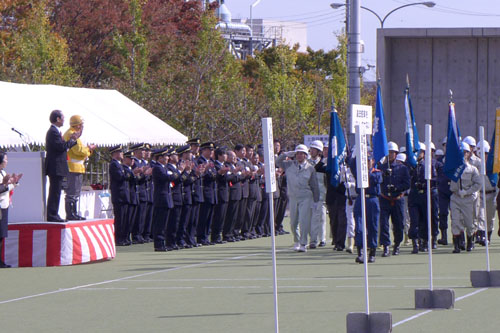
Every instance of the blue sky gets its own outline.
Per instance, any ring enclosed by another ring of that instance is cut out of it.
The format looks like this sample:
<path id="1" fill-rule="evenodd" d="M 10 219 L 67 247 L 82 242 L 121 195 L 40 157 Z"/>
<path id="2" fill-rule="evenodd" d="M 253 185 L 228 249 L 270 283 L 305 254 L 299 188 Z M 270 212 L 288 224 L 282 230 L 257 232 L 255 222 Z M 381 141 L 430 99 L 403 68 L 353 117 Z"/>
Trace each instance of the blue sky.
<path id="1" fill-rule="evenodd" d="M 500 27 L 500 0 L 434 0 L 436 7 L 428 8 L 422 5 L 409 7 L 396 11 L 388 17 L 384 25 L 385 28 L 402 28 L 415 27 L 419 28 L 446 27 Z M 344 27 L 345 13 L 344 8 L 334 10 L 329 6 L 331 2 L 345 3 L 345 0 L 262 0 L 253 10 L 253 17 L 287 21 L 298 21 L 307 23 L 308 45 L 314 49 L 322 49 L 329 50 L 336 47 L 336 35 Z M 365 52 L 362 56 L 363 64 L 375 64 L 376 52 L 376 29 L 380 27 L 378 19 L 369 11 L 361 10 L 361 37 L 365 44 Z M 383 17 L 391 10 L 402 5 L 420 1 L 402 0 L 360 0 L 362 6 L 368 7 Z M 226 5 L 232 13 L 233 18 L 249 18 L 249 7 L 257 0 L 226 0 Z M 365 74 L 365 79 L 374 79 L 375 72 L 373 69 Z"/>

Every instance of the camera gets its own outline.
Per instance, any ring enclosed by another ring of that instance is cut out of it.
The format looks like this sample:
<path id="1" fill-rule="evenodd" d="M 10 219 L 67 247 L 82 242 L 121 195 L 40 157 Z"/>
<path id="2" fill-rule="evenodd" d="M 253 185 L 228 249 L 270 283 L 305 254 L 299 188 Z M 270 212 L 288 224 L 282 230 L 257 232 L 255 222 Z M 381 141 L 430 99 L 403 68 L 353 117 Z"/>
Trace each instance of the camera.
<path id="1" fill-rule="evenodd" d="M 390 169 L 385 170 L 384 172 L 384 176 L 389 177 L 392 175 L 392 169 L 388 168 Z"/>
<path id="2" fill-rule="evenodd" d="M 386 186 L 388 192 L 395 192 L 396 188 L 393 184 L 390 184 Z"/>

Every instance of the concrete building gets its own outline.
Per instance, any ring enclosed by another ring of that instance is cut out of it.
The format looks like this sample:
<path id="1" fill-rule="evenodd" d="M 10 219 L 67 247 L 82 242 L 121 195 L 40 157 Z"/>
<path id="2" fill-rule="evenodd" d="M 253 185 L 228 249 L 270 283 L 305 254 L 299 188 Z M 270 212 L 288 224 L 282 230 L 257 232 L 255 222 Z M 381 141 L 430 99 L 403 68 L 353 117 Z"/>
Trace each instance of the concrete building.
<path id="1" fill-rule="evenodd" d="M 425 124 L 433 124 L 433 141 L 437 144 L 446 135 L 448 115 L 449 89 L 453 91 L 457 119 L 462 137 L 469 135 L 478 138 L 479 126 L 484 126 L 486 140 L 490 140 L 494 130 L 496 108 L 500 106 L 500 28 L 421 28 L 417 29 L 377 29 L 377 62 L 382 88 L 388 138 L 404 145 L 405 130 L 404 92 L 406 85 L 406 75 L 409 75 L 412 102 L 421 142 L 424 138 Z"/>
<path id="2" fill-rule="evenodd" d="M 307 48 L 307 24 L 302 22 L 286 21 L 279 21 L 259 19 L 248 19 L 244 22 L 249 26 L 251 26 L 255 37 L 263 37 L 277 40 L 281 44 L 285 44 L 292 47 L 297 43 L 300 45 L 299 52 L 306 52 Z"/>

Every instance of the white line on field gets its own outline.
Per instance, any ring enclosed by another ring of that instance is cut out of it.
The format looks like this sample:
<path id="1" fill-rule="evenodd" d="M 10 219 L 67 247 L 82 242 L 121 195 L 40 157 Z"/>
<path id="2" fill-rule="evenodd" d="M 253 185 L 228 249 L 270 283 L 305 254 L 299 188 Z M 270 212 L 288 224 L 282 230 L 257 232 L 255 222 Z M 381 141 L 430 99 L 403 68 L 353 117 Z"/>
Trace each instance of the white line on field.
<path id="1" fill-rule="evenodd" d="M 222 281 L 220 282 L 229 281 L 271 281 L 273 280 L 270 278 L 205 278 L 197 278 L 193 279 L 130 279 L 123 282 L 208 282 L 215 281 L 213 282 Z M 328 280 L 364 280 L 364 276 L 360 276 L 358 277 L 324 277 L 302 278 L 287 278 L 283 277 L 278 279 L 278 281 L 305 281 Z M 424 277 L 370 277 L 370 280 L 428 280 L 428 276 Z M 459 278 L 455 277 L 434 277 L 434 280 L 461 280 L 468 279 L 468 277 Z"/>
<path id="2" fill-rule="evenodd" d="M 427 310 L 420 313 L 407 318 L 392 325 L 393 328 L 402 324 L 410 321 L 424 315 L 432 312 L 433 310 L 431 309 L 429 310 Z M 481 289 L 480 289 L 460 297 L 456 298 L 455 301 L 459 301 L 479 293 L 488 289 L 489 288 L 483 288 Z"/>
<path id="3" fill-rule="evenodd" d="M 396 288 L 396 286 L 394 285 L 379 285 L 381 286 L 374 285 L 370 285 L 369 288 Z M 365 286 L 363 285 L 352 285 L 348 286 L 336 286 L 336 288 L 365 288 Z"/>
<path id="4" fill-rule="evenodd" d="M 60 289 L 42 293 L 25 296 L 8 300 L 0 301 L 0 304 L 4 304 L 28 299 L 44 296 L 70 291 L 81 289 L 122 281 L 151 275 L 161 273 L 180 270 L 182 269 L 191 268 L 223 262 L 232 260 L 236 260 L 250 257 L 255 256 L 269 254 L 267 253 L 256 253 L 243 256 L 234 257 L 223 259 L 213 260 L 205 262 L 183 266 L 174 267 L 161 270 L 134 275 L 126 277 L 93 283 L 78 286 L 67 288 L 62 288 Z"/>

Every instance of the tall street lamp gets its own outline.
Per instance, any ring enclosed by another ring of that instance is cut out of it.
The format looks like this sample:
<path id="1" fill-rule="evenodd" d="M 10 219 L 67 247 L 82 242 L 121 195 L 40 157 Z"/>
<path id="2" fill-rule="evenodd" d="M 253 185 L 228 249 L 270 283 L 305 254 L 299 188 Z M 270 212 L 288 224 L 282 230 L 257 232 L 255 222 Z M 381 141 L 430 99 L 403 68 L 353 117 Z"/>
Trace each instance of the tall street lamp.
<path id="1" fill-rule="evenodd" d="M 380 23 L 382 29 L 383 27 L 384 29 L 384 24 L 386 20 L 391 14 L 400 9 L 411 6 L 420 5 L 424 5 L 430 8 L 435 7 L 436 3 L 432 1 L 428 1 L 424 2 L 418 2 L 406 4 L 393 9 L 389 12 L 382 18 L 374 11 L 366 7 L 362 6 L 359 7 L 370 12 L 376 16 Z M 344 6 L 346 5 L 342 3 L 333 3 L 329 5 L 334 9 L 337 9 Z"/>

